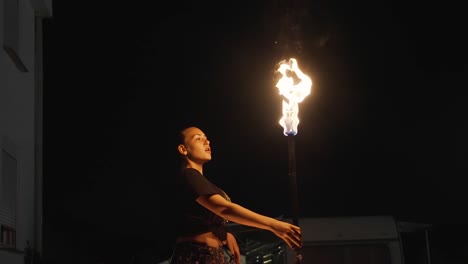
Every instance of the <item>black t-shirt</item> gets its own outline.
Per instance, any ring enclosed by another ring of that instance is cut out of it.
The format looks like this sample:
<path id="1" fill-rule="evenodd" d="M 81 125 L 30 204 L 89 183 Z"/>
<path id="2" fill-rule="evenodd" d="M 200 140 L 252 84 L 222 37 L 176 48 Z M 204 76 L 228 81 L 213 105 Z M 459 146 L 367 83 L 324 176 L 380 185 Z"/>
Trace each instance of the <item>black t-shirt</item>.
<path id="1" fill-rule="evenodd" d="M 223 242 L 226 238 L 226 230 L 225 226 L 227 221 L 199 204 L 195 200 L 202 195 L 208 195 L 219 194 L 227 200 L 230 200 L 226 193 L 211 182 L 203 175 L 198 171 L 192 168 L 183 168 L 180 173 L 177 186 L 178 190 L 176 194 L 177 207 L 176 209 L 178 214 L 176 219 L 177 225 L 177 235 L 182 237 L 195 235 L 211 231 Z"/>

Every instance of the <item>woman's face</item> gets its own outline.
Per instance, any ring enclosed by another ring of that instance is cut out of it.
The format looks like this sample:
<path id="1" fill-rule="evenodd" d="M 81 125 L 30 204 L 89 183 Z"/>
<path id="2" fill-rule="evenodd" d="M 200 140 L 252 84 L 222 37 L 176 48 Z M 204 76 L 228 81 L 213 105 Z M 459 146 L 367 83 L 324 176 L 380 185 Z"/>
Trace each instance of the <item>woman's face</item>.
<path id="1" fill-rule="evenodd" d="M 183 155 L 188 159 L 194 162 L 201 164 L 211 160 L 211 152 L 210 143 L 203 131 L 196 127 L 190 127 L 182 131 L 184 138 L 184 144 L 180 144 L 178 147 L 179 152 Z"/>

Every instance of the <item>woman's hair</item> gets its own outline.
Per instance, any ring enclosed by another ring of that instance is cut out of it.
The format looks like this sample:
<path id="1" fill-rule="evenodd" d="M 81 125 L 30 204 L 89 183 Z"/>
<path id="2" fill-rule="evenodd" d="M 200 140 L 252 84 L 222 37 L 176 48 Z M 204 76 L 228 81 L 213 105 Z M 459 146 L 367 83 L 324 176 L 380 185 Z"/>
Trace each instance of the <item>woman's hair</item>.
<path id="1" fill-rule="evenodd" d="M 184 155 L 180 154 L 177 149 L 180 144 L 185 144 L 185 138 L 184 131 L 189 128 L 194 127 L 200 127 L 191 123 L 185 123 L 184 125 L 180 126 L 178 131 L 176 134 L 175 143 L 176 141 L 175 147 L 176 153 L 179 159 L 179 163 L 181 168 L 185 168 L 186 164 L 186 160 Z"/>
<path id="2" fill-rule="evenodd" d="M 184 127 L 183 129 L 179 130 L 178 134 L 175 136 L 177 136 L 176 139 L 176 146 L 181 145 L 179 144 L 183 144 L 185 143 L 184 139 L 185 141 L 185 137 L 183 133 L 183 132 L 186 128 Z"/>
<path id="3" fill-rule="evenodd" d="M 183 132 L 188 128 L 193 126 L 188 126 L 186 125 L 179 129 L 178 133 L 176 133 L 176 144 L 175 146 L 179 160 L 180 167 L 181 169 L 185 167 L 186 165 L 186 161 L 185 156 L 178 152 L 178 149 L 177 149 L 180 144 L 184 144 L 185 142 L 185 136 Z"/>

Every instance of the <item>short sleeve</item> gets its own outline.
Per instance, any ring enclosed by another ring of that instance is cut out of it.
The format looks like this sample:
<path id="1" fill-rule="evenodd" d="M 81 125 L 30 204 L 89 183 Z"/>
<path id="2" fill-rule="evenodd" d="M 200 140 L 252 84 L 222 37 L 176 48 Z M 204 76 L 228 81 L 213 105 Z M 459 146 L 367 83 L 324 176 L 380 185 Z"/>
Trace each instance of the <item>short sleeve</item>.
<path id="1" fill-rule="evenodd" d="M 181 173 L 181 177 L 184 184 L 192 194 L 194 199 L 195 199 L 202 195 L 221 194 L 220 190 L 206 178 L 206 177 L 196 170 L 191 168 L 186 168 Z"/>

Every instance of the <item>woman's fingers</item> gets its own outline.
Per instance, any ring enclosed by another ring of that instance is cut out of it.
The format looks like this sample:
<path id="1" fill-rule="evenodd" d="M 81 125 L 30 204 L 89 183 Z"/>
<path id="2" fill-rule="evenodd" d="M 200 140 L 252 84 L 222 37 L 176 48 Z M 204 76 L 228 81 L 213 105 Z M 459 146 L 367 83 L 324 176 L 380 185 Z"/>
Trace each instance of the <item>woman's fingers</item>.
<path id="1" fill-rule="evenodd" d="M 291 248 L 295 248 L 294 247 L 298 248 L 302 247 L 302 238 L 301 229 L 293 225 L 291 231 L 289 231 L 288 230 L 287 235 L 290 240 Z"/>
<path id="2" fill-rule="evenodd" d="M 234 259 L 234 263 L 239 264 L 240 264 L 240 252 L 238 248 L 237 249 L 233 248 L 231 250 L 230 248 L 231 255 L 231 259 Z"/>
<path id="3" fill-rule="evenodd" d="M 302 232 L 300 227 L 291 224 L 286 222 L 281 221 L 277 221 L 278 225 L 273 226 L 273 232 L 279 237 L 284 240 L 289 247 L 293 249 L 296 248 L 301 248 L 302 246 Z"/>

